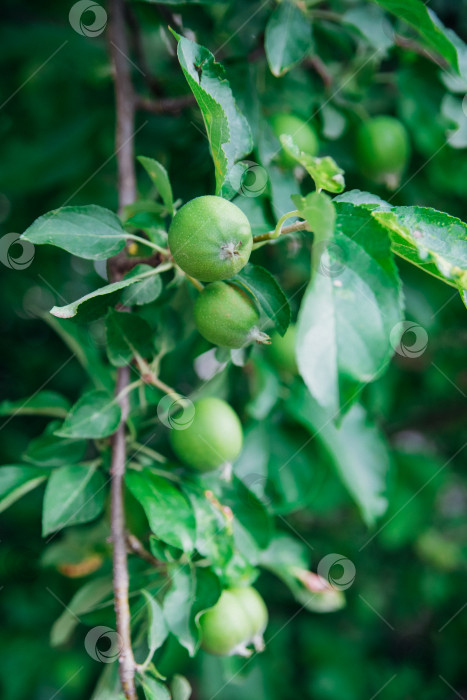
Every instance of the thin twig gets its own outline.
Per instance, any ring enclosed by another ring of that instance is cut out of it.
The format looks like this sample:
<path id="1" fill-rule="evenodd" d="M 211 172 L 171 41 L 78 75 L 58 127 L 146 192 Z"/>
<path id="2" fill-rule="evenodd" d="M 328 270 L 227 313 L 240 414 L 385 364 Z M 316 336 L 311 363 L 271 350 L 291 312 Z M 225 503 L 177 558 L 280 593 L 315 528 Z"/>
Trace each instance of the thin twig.
<path id="1" fill-rule="evenodd" d="M 140 557 L 140 558 L 156 567 L 161 567 L 165 565 L 164 562 L 161 562 L 148 551 L 145 548 L 138 538 L 134 535 L 130 533 L 127 533 L 126 538 L 126 543 L 129 551 Z"/>
<path id="2" fill-rule="evenodd" d="M 159 266 L 162 261 L 162 257 L 161 253 L 157 252 L 153 255 L 148 257 L 126 257 L 113 260 L 113 267 L 115 272 L 118 272 L 119 277 L 122 277 L 136 266 L 141 264 L 148 265 L 155 268 Z"/>
<path id="3" fill-rule="evenodd" d="M 394 43 L 401 48 L 414 52 L 436 64 L 440 67 L 445 70 L 449 68 L 449 62 L 436 52 L 426 48 L 420 44 L 415 40 L 408 38 L 398 34 L 394 34 Z"/>
<path id="4" fill-rule="evenodd" d="M 125 518 L 123 496 L 126 454 L 125 425 L 129 409 L 129 400 L 127 389 L 130 382 L 130 368 L 126 366 L 118 369 L 117 375 L 116 394 L 122 413 L 121 423 L 112 438 L 111 483 L 111 527 L 113 551 L 113 579 L 116 625 L 120 643 L 119 664 L 119 673 L 122 689 L 126 700 L 138 700 L 134 679 L 136 666 L 131 643 L 130 613 L 128 596 L 129 588 Z M 135 103 L 131 79 L 125 23 L 123 0 L 110 0 L 110 51 L 114 74 L 117 119 L 116 124 L 116 148 L 118 168 L 118 187 L 120 211 L 136 199 L 136 179 L 134 161 L 134 125 Z M 109 276 L 111 280 L 117 280 L 121 274 L 120 255 L 109 261 Z"/>
<path id="5" fill-rule="evenodd" d="M 307 230 L 309 229 L 309 225 L 307 221 L 299 221 L 295 223 L 281 228 L 280 236 L 290 233 Z M 266 233 L 258 235 L 253 237 L 253 242 L 254 244 L 266 242 L 270 240 L 277 240 L 276 230 L 273 230 Z"/>
<path id="6" fill-rule="evenodd" d="M 332 85 L 333 81 L 333 77 L 322 60 L 318 55 L 314 55 L 308 59 L 307 63 L 320 77 L 325 87 L 328 88 Z"/>

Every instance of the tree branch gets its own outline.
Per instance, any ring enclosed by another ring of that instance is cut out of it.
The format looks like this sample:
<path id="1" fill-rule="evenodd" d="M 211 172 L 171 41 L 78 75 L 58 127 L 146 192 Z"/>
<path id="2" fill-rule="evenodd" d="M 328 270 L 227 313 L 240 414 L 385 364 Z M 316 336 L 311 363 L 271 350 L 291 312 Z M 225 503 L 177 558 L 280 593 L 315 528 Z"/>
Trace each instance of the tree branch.
<path id="1" fill-rule="evenodd" d="M 195 104 L 195 99 L 193 95 L 185 95 L 177 97 L 170 97 L 160 98 L 156 100 L 144 97 L 138 97 L 136 103 L 136 108 L 155 114 L 178 114 L 185 108 Z"/>
<path id="2" fill-rule="evenodd" d="M 119 665 L 119 672 L 122 689 L 127 700 L 137 700 L 136 688 L 134 683 L 135 663 L 131 643 L 130 612 L 128 599 L 129 581 L 127 562 L 127 550 L 125 530 L 125 519 L 123 497 L 124 479 L 126 460 L 125 427 L 125 420 L 128 413 L 128 394 L 124 394 L 119 402 L 122 409 L 122 422 L 112 438 L 111 487 L 111 524 L 113 551 L 113 574 L 114 602 L 118 635 L 120 644 Z M 116 392 L 120 393 L 128 385 L 130 372 L 128 366 L 118 369 Z"/>
<path id="3" fill-rule="evenodd" d="M 119 402 L 122 412 L 122 420 L 112 439 L 111 482 L 111 526 L 113 550 L 113 583 L 117 633 L 120 641 L 119 674 L 123 692 L 127 700 L 138 700 L 134 679 L 136 666 L 131 643 L 131 621 L 128 597 L 129 587 L 129 579 L 127 563 L 127 548 L 123 494 L 126 459 L 125 425 L 129 408 L 128 394 L 125 390 L 130 380 L 130 370 L 128 366 L 117 369 L 116 395 L 120 395 Z M 116 149 L 118 168 L 119 211 L 132 202 L 136 199 L 136 180 L 134 160 L 134 126 L 135 104 L 129 63 L 123 0 L 110 0 L 110 15 L 109 32 L 110 52 L 114 74 L 116 109 Z M 118 279 L 121 274 L 120 261 L 126 256 L 125 252 L 109 261 L 109 276 L 111 280 Z"/>
<path id="4" fill-rule="evenodd" d="M 135 99 L 131 79 L 131 69 L 129 59 L 129 51 L 126 33 L 124 13 L 124 6 L 122 0 L 110 0 L 110 21 L 109 25 L 110 45 L 110 51 L 114 75 L 117 118 L 116 125 L 116 149 L 118 168 L 119 205 L 120 209 L 134 202 L 136 195 L 136 182 L 134 162 L 134 129 Z"/>

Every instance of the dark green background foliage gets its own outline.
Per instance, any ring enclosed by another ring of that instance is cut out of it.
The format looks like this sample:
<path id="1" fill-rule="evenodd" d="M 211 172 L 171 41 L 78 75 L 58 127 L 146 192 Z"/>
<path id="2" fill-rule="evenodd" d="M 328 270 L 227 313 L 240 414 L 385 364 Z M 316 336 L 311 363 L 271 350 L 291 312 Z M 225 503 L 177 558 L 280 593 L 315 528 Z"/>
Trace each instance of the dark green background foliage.
<path id="1" fill-rule="evenodd" d="M 219 660 L 201 652 L 193 660 L 172 634 L 156 654 L 156 666 L 163 675 L 184 674 L 192 681 L 194 699 L 289 698 L 293 695 L 321 700 L 401 699 L 434 700 L 467 696 L 465 665 L 466 610 L 465 603 L 467 482 L 465 474 L 467 313 L 457 291 L 398 258 L 407 318 L 428 332 L 427 349 L 415 359 L 396 354 L 384 376 L 363 389 L 361 403 L 383 434 L 387 449 L 366 440 L 365 418 L 356 413 L 339 439 L 331 425 L 320 440 L 310 440 L 317 423 L 300 379 L 278 373 L 265 349 L 255 348 L 246 367 L 232 366 L 209 385 L 209 392 L 230 400 L 247 428 L 246 447 L 235 468 L 238 477 L 222 496 L 255 537 L 245 545 L 265 564 L 257 583 L 270 609 L 266 651 L 250 660 Z M 239 106 L 251 124 L 256 147 L 249 160 L 268 165 L 264 120 L 277 111 L 290 111 L 313 123 L 321 141 L 320 155 L 331 155 L 345 172 L 346 189 L 369 190 L 395 205 L 432 207 L 466 220 L 467 136 L 462 100 L 467 91 L 467 78 L 454 77 L 429 58 L 434 53 L 454 69 L 457 57 L 444 32 L 428 28 L 422 36 L 398 18 L 380 11 L 402 3 L 335 0 L 303 3 L 312 19 L 312 51 L 308 25 L 298 18 L 293 41 L 278 55 L 278 41 L 287 34 L 274 2 L 236 2 L 176 5 L 134 1 L 130 6 L 141 27 L 146 66 L 133 45 L 134 82 L 141 94 L 149 95 L 146 77 L 154 75 L 153 93 L 166 97 L 189 94 L 167 25 L 209 49 L 224 66 Z M 113 89 L 104 33 L 93 39 L 78 35 L 67 22 L 71 3 L 5 2 L 0 34 L 3 85 L 1 99 L 0 225 L 2 234 L 24 231 L 38 215 L 61 206 L 95 204 L 117 210 Z M 69 635 L 55 625 L 50 646 L 50 629 L 80 586 L 110 574 L 107 516 L 59 533 L 68 513 L 48 510 L 41 539 L 42 484 L 1 514 L 0 693 L 5 700 L 72 700 L 91 697 L 101 671 L 114 675 L 117 664 L 102 665 L 87 654 L 83 642 L 90 627 L 115 625 L 107 583 Z M 34 263 L 20 271 L 1 266 L 2 316 L 1 397 L 18 402 L 42 388 L 60 393 L 73 405 L 84 389 L 112 390 L 113 374 L 105 365 L 105 329 L 102 317 L 84 325 L 49 317 L 50 307 L 66 305 L 103 284 L 92 263 L 50 246 L 36 246 Z M 175 200 L 215 193 L 215 176 L 200 110 L 194 104 L 175 115 L 137 114 L 136 153 L 159 160 L 169 171 Z M 165 290 L 153 304 L 139 308 L 141 318 L 160 331 L 161 378 L 187 395 L 199 385 L 192 360 L 210 347 L 193 328 L 190 305 L 196 293 L 184 286 Z M 347 606 L 328 614 L 302 610 L 304 590 L 286 578 L 284 583 L 266 569 L 282 564 L 274 553 L 264 554 L 270 535 L 266 509 L 275 514 L 275 532 L 295 539 L 278 547 L 314 571 L 325 555 L 336 552 L 355 563 L 356 581 L 345 591 Z M 363 177 L 355 160 L 355 132 L 365 114 L 399 116 L 411 136 L 412 156 L 401 188 L 393 193 Z M 310 273 L 310 234 L 299 233 L 254 252 L 253 261 L 273 272 L 291 303 L 294 319 Z M 301 187 L 273 165 L 268 174 L 272 184 L 261 196 L 236 199 L 252 220 L 255 234 L 269 230 L 292 205 L 289 197 Z M 0 438 L 2 464 L 19 464 L 27 451 L 37 462 L 37 438 L 48 424 L 42 415 L 19 415 L 11 420 L 5 409 Z M 193 512 L 203 507 L 187 486 L 193 509 L 177 505 L 181 530 L 148 520 L 167 547 L 151 540 L 155 556 L 193 549 Z M 437 0 L 427 4 L 447 26 L 467 40 L 467 3 Z M 136 471 L 131 473 L 130 527 L 148 542 L 148 524 L 136 500 L 149 486 Z M 44 463 L 48 469 L 82 460 L 84 446 L 78 439 L 56 448 L 52 437 Z M 135 589 L 159 590 L 162 575 L 132 557 L 131 571 Z M 78 563 L 90 555 L 101 557 L 101 568 L 87 577 L 71 579 L 60 564 Z M 200 610 L 209 603 L 218 584 L 208 568 L 195 590 Z M 207 530 L 206 541 L 195 544 L 202 555 L 222 563 L 226 551 L 214 551 Z M 138 189 L 142 200 L 155 196 L 143 167 L 138 165 Z M 386 459 L 391 467 L 382 478 L 386 513 L 372 484 Z M 156 428 L 152 447 L 168 454 L 167 430 Z M 104 482 L 104 472 L 90 470 L 87 488 L 96 493 Z M 189 581 L 181 568 L 176 582 L 180 596 L 190 597 Z M 225 576 L 249 575 L 243 562 L 234 560 Z M 150 426 L 156 426 L 156 400 L 149 390 Z M 160 493 L 169 482 L 153 475 L 151 488 Z M 422 29 L 425 15 L 419 2 L 415 22 Z M 73 333 L 73 351 L 59 336 Z M 109 511 L 103 502 L 91 502 L 97 513 Z M 304 196 L 312 189 L 307 175 L 301 184 Z M 59 407 L 52 430 L 58 427 L 65 411 Z M 64 480 L 81 479 L 78 466 Z M 138 619 L 141 596 L 131 598 Z M 109 452 L 104 445 L 103 466 L 108 470 Z M 82 362 L 91 366 L 94 385 Z M 141 416 L 134 423 L 145 432 Z"/>

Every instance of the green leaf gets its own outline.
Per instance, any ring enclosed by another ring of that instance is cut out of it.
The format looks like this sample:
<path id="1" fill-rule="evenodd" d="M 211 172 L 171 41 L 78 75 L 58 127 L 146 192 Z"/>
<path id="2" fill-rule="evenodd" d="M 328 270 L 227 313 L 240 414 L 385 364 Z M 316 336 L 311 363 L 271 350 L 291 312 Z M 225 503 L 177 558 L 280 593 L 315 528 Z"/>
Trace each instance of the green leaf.
<path id="1" fill-rule="evenodd" d="M 279 567 L 283 569 L 299 568 L 306 569 L 309 567 L 310 551 L 306 543 L 282 532 L 278 532 L 271 541 L 267 549 L 262 552 L 261 557 L 261 565 L 277 573 Z"/>
<path id="2" fill-rule="evenodd" d="M 109 284 L 96 290 L 65 306 L 60 307 L 54 306 L 49 313 L 60 318 L 71 318 L 79 314 L 83 320 L 92 320 L 104 314 L 107 310 L 109 306 L 114 306 L 116 302 L 120 299 L 119 291 L 140 282 L 145 282 L 156 276 L 155 268 L 141 265 L 139 268 L 144 267 L 144 271 L 139 270 L 132 275 L 128 275 L 120 281 Z M 124 304 L 132 299 L 131 293 L 127 294 Z M 134 291 L 136 296 L 141 293 L 141 288 Z M 161 283 L 159 282 L 155 287 L 159 287 Z"/>
<path id="3" fill-rule="evenodd" d="M 221 594 L 221 587 L 218 579 L 209 569 L 198 567 L 192 568 L 188 565 L 174 567 L 170 573 L 171 586 L 164 599 L 163 604 L 164 615 L 171 633 L 175 636 L 180 644 L 188 650 L 190 656 L 194 656 L 199 647 L 200 642 L 199 627 L 199 618 L 204 611 L 215 605 Z"/>
<path id="4" fill-rule="evenodd" d="M 141 472 L 130 470 L 126 476 L 126 483 L 133 496 L 139 501 L 147 516 L 152 532 L 160 539 L 189 553 L 193 550 L 196 536 L 196 526 L 194 514 L 191 505 L 182 493 L 171 483 L 162 477 L 154 475 L 148 470 Z"/>
<path id="5" fill-rule="evenodd" d="M 447 141 L 452 148 L 463 149 L 467 147 L 467 122 L 463 100 L 455 98 L 453 95 L 447 94 L 442 99 L 441 111 L 443 116 L 449 124 L 451 128 L 447 131 Z"/>
<path id="6" fill-rule="evenodd" d="M 418 32 L 425 45 L 434 50 L 444 58 L 454 70 L 463 76 L 467 78 L 467 48 L 464 42 L 451 29 L 447 29 L 432 10 L 428 8 L 422 0 L 373 0 L 385 9 L 403 20 Z"/>
<path id="7" fill-rule="evenodd" d="M 456 288 L 467 288 L 467 225 L 457 218 L 430 208 L 416 207 L 395 207 L 388 211 L 375 211 L 372 215 L 381 224 L 389 230 L 394 252 L 410 262 Z"/>
<path id="8" fill-rule="evenodd" d="M 229 83 L 225 77 L 225 71 L 208 49 L 172 32 L 178 41 L 177 54 L 182 70 L 200 108 L 205 125 L 215 169 L 216 185 L 216 194 L 220 194 L 223 187 L 228 179 L 229 173 L 237 161 L 249 154 L 252 149 L 252 138 L 248 123 L 237 107 Z"/>
<path id="9" fill-rule="evenodd" d="M 95 688 L 90 700 L 125 700 L 123 693 L 121 690 L 121 685 L 118 673 L 118 664 L 109 664 L 111 663 L 105 665 L 104 669 Z"/>
<path id="10" fill-rule="evenodd" d="M 125 220 L 125 227 L 132 227 L 136 234 L 138 229 L 146 234 L 149 240 L 161 247 L 167 247 L 168 235 L 164 227 L 163 217 L 166 212 L 164 205 L 160 205 L 162 208 L 162 212 L 156 213 L 146 210 L 137 212 Z M 142 243 L 138 243 L 138 249 L 145 249 Z"/>
<path id="11" fill-rule="evenodd" d="M 43 536 L 68 526 L 75 524 L 87 522 L 97 517 L 102 511 L 104 505 L 106 493 L 105 488 L 105 480 L 103 474 L 94 468 L 80 465 L 72 465 L 62 467 L 53 472 L 48 482 L 44 498 L 42 530 Z"/>
<path id="12" fill-rule="evenodd" d="M 383 11 L 378 7 L 365 4 L 365 6 L 355 7 L 345 12 L 342 18 L 344 22 L 356 28 L 362 37 L 364 37 L 368 44 L 375 49 L 381 52 L 381 57 L 384 57 L 388 49 L 394 45 L 394 41 L 392 37 L 393 32 L 392 25 Z"/>
<path id="13" fill-rule="evenodd" d="M 333 200 L 336 204 L 337 202 L 350 203 L 356 205 L 368 205 L 368 209 L 386 208 L 390 208 L 389 204 L 378 196 L 368 192 L 356 189 L 352 189 L 338 195 Z"/>
<path id="14" fill-rule="evenodd" d="M 323 189 L 333 193 L 340 193 L 345 189 L 344 172 L 329 155 L 321 158 L 314 157 L 300 150 L 290 135 L 281 134 L 280 139 L 282 145 L 286 152 L 304 167 L 315 183 L 316 188 L 319 190 Z"/>
<path id="15" fill-rule="evenodd" d="M 305 219 L 308 223 L 314 235 L 314 244 L 318 241 L 321 243 L 327 239 L 332 239 L 334 235 L 336 218 L 336 210 L 332 200 L 325 193 L 314 192 L 304 197 L 297 195 L 293 196 L 292 199 L 298 210 L 301 218 Z"/>
<path id="16" fill-rule="evenodd" d="M 164 684 L 157 680 L 147 675 L 141 681 L 144 692 L 146 700 L 171 700 L 170 694 L 167 688 Z"/>
<path id="17" fill-rule="evenodd" d="M 148 645 L 150 652 L 150 657 L 152 657 L 155 651 L 161 647 L 168 635 L 168 630 L 162 610 L 158 602 L 144 589 L 142 593 L 145 599 L 146 603 L 145 609 L 147 613 L 149 622 L 148 629 Z"/>
<path id="18" fill-rule="evenodd" d="M 50 244 L 63 249 L 75 255 L 86 259 L 101 260 L 111 257 L 121 251 L 125 246 L 127 236 L 118 217 L 111 211 L 95 205 L 74 207 L 64 207 L 50 212 L 37 219 L 23 234 L 21 238 L 34 244 Z"/>
<path id="19" fill-rule="evenodd" d="M 387 483 L 390 466 L 389 454 L 387 446 L 378 430 L 369 421 L 362 406 L 358 404 L 353 407 L 343 419 L 339 427 L 335 427 L 329 414 L 320 407 L 303 386 L 297 387 L 287 404 L 287 411 L 310 432 L 326 449 L 343 483 L 358 506 L 367 525 L 373 525 L 376 519 L 384 513 L 387 507 Z"/>
<path id="20" fill-rule="evenodd" d="M 269 457 L 267 469 L 267 486 L 264 498 L 269 507 L 274 513 L 283 514 L 290 513 L 314 504 L 320 498 L 320 494 L 327 475 L 322 463 L 318 460 L 311 446 L 304 445 L 303 434 L 294 430 L 279 426 L 269 435 Z"/>
<path id="21" fill-rule="evenodd" d="M 263 362 L 262 356 L 260 361 L 255 363 L 255 391 L 248 402 L 245 406 L 245 410 L 248 415 L 259 421 L 265 420 L 277 402 L 282 392 L 282 385 L 276 369 L 270 367 Z"/>
<path id="22" fill-rule="evenodd" d="M 110 524 L 103 519 L 96 520 L 95 525 L 84 528 L 70 528 L 64 531 L 60 538 L 55 538 L 46 548 L 41 558 L 41 565 L 45 567 L 58 567 L 83 563 L 83 560 L 90 559 L 94 559 L 97 565 L 97 560 L 101 558 L 98 552 L 102 552 L 102 544 L 110 535 Z"/>
<path id="23" fill-rule="evenodd" d="M 402 304 L 400 283 L 397 270 L 392 257 L 388 236 L 366 208 L 338 202 L 335 236 L 329 241 L 315 242 L 312 255 L 313 267 L 312 278 L 302 301 L 298 319 L 296 348 L 299 370 L 311 393 L 320 405 L 330 410 L 336 418 L 348 409 L 364 385 L 374 380 L 386 368 L 393 353 L 390 338 L 392 328 L 402 320 Z"/>
<path id="24" fill-rule="evenodd" d="M 173 195 L 171 185 L 167 171 L 161 163 L 151 158 L 140 156 L 139 155 L 138 160 L 143 166 L 150 177 L 153 183 L 160 194 L 163 201 L 169 213 L 173 215 Z"/>
<path id="25" fill-rule="evenodd" d="M 71 600 L 67 605 L 65 610 L 55 622 L 51 631 L 51 645 L 55 647 L 66 643 L 70 639 L 71 635 L 76 627 L 80 622 L 79 617 L 87 613 L 107 598 L 112 597 L 113 587 L 111 578 L 106 576 L 88 582 L 77 591 Z"/>
<path id="26" fill-rule="evenodd" d="M 47 474 L 42 470 L 36 467 L 19 465 L 6 465 L 0 467 L 0 512 L 4 511 L 17 500 L 27 493 L 35 488 L 47 478 Z"/>
<path id="27" fill-rule="evenodd" d="M 290 305 L 285 295 L 276 280 L 270 272 L 261 266 L 251 264 L 247 264 L 238 274 L 233 277 L 231 281 L 241 285 L 250 292 L 266 315 L 273 323 L 280 335 L 284 335 L 290 323 L 291 315 Z"/>
<path id="28" fill-rule="evenodd" d="M 136 266 L 124 276 L 124 280 L 131 280 L 136 277 L 137 278 L 131 286 L 124 289 L 121 296 L 121 302 L 126 305 L 143 305 L 152 302 L 158 298 L 163 288 L 162 281 L 160 275 L 154 274 L 144 277 L 142 276 L 154 269 L 150 265 L 141 264 Z"/>
<path id="29" fill-rule="evenodd" d="M 224 568 L 233 555 L 235 547 L 232 530 L 225 514 L 208 499 L 203 492 L 189 488 L 186 484 L 184 490 L 188 497 L 193 508 L 196 520 L 196 538 L 195 547 L 198 553 L 210 560 L 211 564 L 216 571 Z"/>
<path id="30" fill-rule="evenodd" d="M 265 48 L 267 60 L 271 71 L 276 77 L 282 76 L 303 59 L 312 47 L 312 35 L 310 23 L 306 16 L 293 0 L 283 0 L 269 18 L 265 32 Z"/>
<path id="31" fill-rule="evenodd" d="M 28 398 L 12 401 L 6 400 L 0 403 L 0 416 L 17 415 L 42 415 L 63 418 L 67 414 L 70 404 L 66 398 L 55 392 L 49 391 L 41 391 Z"/>
<path id="32" fill-rule="evenodd" d="M 232 482 L 222 484 L 219 499 L 223 505 L 230 507 L 234 517 L 234 536 L 237 548 L 251 563 L 256 564 L 260 550 L 268 546 L 272 533 L 272 521 L 264 505 L 258 498 L 241 480 L 234 476 Z"/>
<path id="33" fill-rule="evenodd" d="M 308 570 L 309 553 L 305 544 L 280 532 L 272 541 L 269 547 L 261 554 L 261 565 L 272 572 L 286 584 L 297 601 L 307 610 L 320 613 L 333 612 L 342 608 L 346 603 L 344 593 L 338 590 L 325 590 L 321 591 L 311 590 L 304 585 L 299 575 L 304 573 L 305 577 L 312 577 L 315 583 L 319 583 L 319 577 Z"/>
<path id="34" fill-rule="evenodd" d="M 113 309 L 109 309 L 106 319 L 106 324 L 107 352 L 110 362 L 117 367 L 121 367 L 130 363 L 133 356 L 137 354 L 146 359 L 154 354 L 154 347 L 152 341 L 152 330 L 149 324 L 142 318 L 135 314 L 124 312 L 118 312 Z"/>
<path id="35" fill-rule="evenodd" d="M 54 433 L 61 423 L 53 421 L 39 437 L 29 442 L 26 450 L 23 454 L 23 460 L 45 467 L 58 467 L 64 464 L 71 464 L 79 462 L 83 458 L 88 443 L 84 440 L 64 440 L 57 437 Z"/>
<path id="36" fill-rule="evenodd" d="M 121 410 L 112 395 L 104 391 L 95 390 L 85 393 L 71 409 L 62 426 L 55 434 L 60 437 L 71 438 L 86 438 L 95 439 L 109 436 L 118 428 L 121 418 Z"/>

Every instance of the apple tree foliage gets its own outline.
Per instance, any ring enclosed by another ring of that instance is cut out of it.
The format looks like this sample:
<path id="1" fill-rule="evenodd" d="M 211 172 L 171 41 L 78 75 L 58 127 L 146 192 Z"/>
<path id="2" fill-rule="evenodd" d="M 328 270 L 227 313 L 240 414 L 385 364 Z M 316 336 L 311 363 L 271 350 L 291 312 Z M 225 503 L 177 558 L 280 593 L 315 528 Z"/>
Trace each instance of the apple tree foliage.
<path id="1" fill-rule="evenodd" d="M 147 91 L 142 74 L 149 70 L 157 81 L 156 97 L 194 96 L 176 115 L 140 115 L 136 137 L 139 197 L 119 214 L 105 182 L 68 203 L 52 199 L 52 209 L 26 222 L 20 241 L 34 245 L 37 256 L 28 271 L 39 279 L 54 303 L 40 310 L 41 320 L 71 351 L 46 358 L 50 376 L 64 361 L 80 366 L 80 382 L 26 387 L 0 403 L 0 414 L 11 421 L 33 416 L 34 433 L 0 469 L 1 511 L 33 492 L 42 495 L 43 561 L 66 576 L 82 578 L 51 630 L 51 645 L 62 649 L 81 633 L 78 625 L 114 627 L 109 508 L 111 437 L 124 420 L 127 449 L 125 507 L 129 539 L 130 605 L 138 687 L 146 700 L 189 698 L 189 678 L 202 676 L 202 698 L 215 693 L 200 655 L 199 619 L 228 586 L 258 582 L 266 600 L 274 576 L 287 603 L 272 625 L 264 656 L 278 654 L 274 637 L 296 612 L 322 626 L 320 613 L 329 612 L 345 622 L 346 586 L 319 587 L 320 564 L 329 552 L 346 550 L 358 573 L 367 545 L 379 533 L 389 552 L 413 540 L 417 556 L 446 571 L 465 565 L 456 543 L 431 526 L 414 500 L 420 490 L 428 513 L 436 497 L 439 475 L 462 448 L 460 435 L 436 448 L 427 426 L 416 424 L 417 410 L 444 401 L 441 379 L 463 395 L 463 379 L 452 371 L 448 354 L 433 360 L 444 306 L 467 304 L 467 226 L 462 220 L 465 210 L 467 45 L 420 0 L 359 2 L 208 2 L 148 2 L 130 3 L 147 55 L 147 65 L 133 73 L 138 91 Z M 172 219 L 185 201 L 210 193 L 232 201 L 248 216 L 256 242 L 248 264 L 231 280 L 255 300 L 264 330 L 272 336 L 272 347 L 252 344 L 235 352 L 212 346 L 197 333 L 192 315 L 198 290 L 172 261 L 166 237 Z M 214 395 L 228 401 L 241 417 L 246 441 L 229 480 L 216 473 L 194 474 L 177 461 L 169 441 L 175 399 L 171 387 L 188 401 Z M 412 156 L 393 190 L 361 173 L 355 154 L 355 135 L 362 120 L 381 114 L 397 115 L 409 133 Z M 97 98 L 79 129 L 88 136 L 56 133 L 57 142 L 71 138 L 79 172 L 87 173 L 91 159 L 79 151 L 94 138 L 106 154 L 112 146 L 99 136 L 107 106 Z M 291 134 L 275 135 L 270 120 L 276 112 L 291 112 L 312 125 L 319 137 L 319 155 L 302 152 Z M 106 66 L 104 40 L 73 37 L 97 82 Z M 106 665 L 90 697 L 94 700 L 121 697 L 116 663 Z M 49 191 L 60 187 L 59 164 L 73 200 L 72 165 L 49 153 L 50 171 L 41 172 Z M 116 371 L 130 366 L 129 415 L 124 417 L 115 394 Z M 294 331 L 292 368 L 277 361 L 273 345 Z M 313 645 L 308 652 L 319 670 L 309 681 L 318 698 L 335 698 L 315 680 L 328 678 Z M 109 280 L 105 261 L 125 254 L 128 265 L 117 280 Z M 245 675 L 231 658 L 223 672 Z M 407 524 L 395 530 L 393 520 L 406 510 Z M 323 647 L 331 657 L 332 637 L 323 631 Z M 131 547 L 131 537 L 145 548 L 143 559 Z M 348 697 L 358 697 L 362 687 L 356 679 Z M 362 548 L 349 546 L 348 526 Z M 11 190 L 22 176 L 12 168 Z M 265 662 L 255 657 L 247 663 L 262 669 Z M 398 696 L 412 691 L 410 677 Z M 334 535 L 328 541 L 323 519 Z"/>

